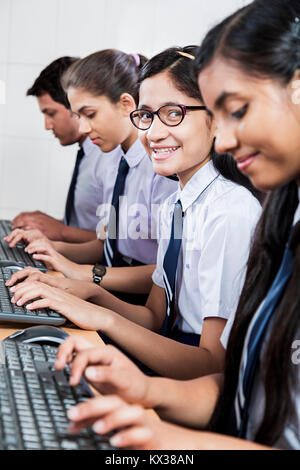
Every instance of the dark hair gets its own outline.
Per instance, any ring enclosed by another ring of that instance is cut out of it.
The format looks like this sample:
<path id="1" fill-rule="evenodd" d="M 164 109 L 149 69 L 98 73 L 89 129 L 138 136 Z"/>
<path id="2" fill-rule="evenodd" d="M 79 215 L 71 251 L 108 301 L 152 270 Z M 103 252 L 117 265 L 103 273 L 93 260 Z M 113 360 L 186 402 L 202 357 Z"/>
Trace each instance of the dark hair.
<path id="1" fill-rule="evenodd" d="M 176 88 L 188 96 L 203 102 L 201 94 L 198 86 L 197 79 L 194 68 L 194 63 L 193 56 L 195 59 L 199 46 L 190 45 L 185 47 L 175 47 L 169 48 L 150 59 L 144 66 L 141 71 L 139 85 L 146 79 L 163 72 L 167 71 Z M 226 178 L 245 187 L 256 197 L 261 200 L 263 195 L 253 186 L 249 179 L 238 170 L 235 160 L 229 154 L 219 154 L 214 151 L 214 142 L 211 151 L 211 159 L 216 169 Z M 211 114 L 207 113 L 208 119 L 211 120 Z"/>
<path id="2" fill-rule="evenodd" d="M 84 89 L 95 95 L 105 95 L 114 103 L 118 102 L 122 93 L 128 93 L 132 95 L 137 103 L 138 99 L 137 86 L 140 70 L 146 61 L 146 57 L 139 54 L 127 54 L 119 50 L 113 49 L 108 49 L 96 52 L 76 62 L 64 75 L 62 79 L 62 84 L 65 90 L 71 87 Z"/>
<path id="3" fill-rule="evenodd" d="M 65 56 L 57 59 L 48 65 L 40 74 L 36 79 L 31 87 L 27 91 L 26 96 L 32 96 L 39 97 L 47 93 L 50 95 L 53 100 L 64 105 L 66 108 L 70 109 L 70 105 L 65 92 L 61 84 L 61 78 L 64 72 L 78 59 L 74 57 Z"/>
<path id="4" fill-rule="evenodd" d="M 227 60 L 234 61 L 239 68 L 249 74 L 259 77 L 270 78 L 286 85 L 292 78 L 295 71 L 300 65 L 300 32 L 297 26 L 296 17 L 300 18 L 300 0 L 256 0 L 223 21 L 209 32 L 202 43 L 197 60 L 200 73 L 216 57 L 221 57 Z M 226 356 L 224 387 L 211 420 L 210 430 L 227 433 L 229 416 L 235 397 L 239 373 L 240 362 L 246 333 L 253 315 L 266 295 L 279 268 L 295 212 L 299 201 L 296 181 L 292 181 L 268 194 L 262 216 L 258 225 L 248 263 L 246 278 L 237 309 L 235 320 L 231 331 Z M 300 327 L 300 299 L 299 290 L 300 268 L 300 226 L 298 223 L 293 234 L 291 246 L 294 256 L 293 273 L 278 308 L 270 333 L 272 340 L 268 341 L 261 365 L 266 397 L 265 412 L 254 440 L 267 445 L 273 445 L 282 434 L 287 421 L 295 411 L 291 393 L 295 387 L 297 371 L 291 360 L 291 346 L 296 333 Z"/>

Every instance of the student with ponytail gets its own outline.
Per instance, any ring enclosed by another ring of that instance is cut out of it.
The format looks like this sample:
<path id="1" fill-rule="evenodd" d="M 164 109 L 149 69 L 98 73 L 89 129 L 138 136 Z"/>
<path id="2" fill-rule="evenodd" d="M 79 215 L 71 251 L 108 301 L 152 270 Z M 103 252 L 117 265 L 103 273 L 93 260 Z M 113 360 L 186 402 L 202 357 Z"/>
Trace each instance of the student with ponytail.
<path id="1" fill-rule="evenodd" d="M 101 284 L 104 288 L 118 292 L 119 296 L 132 302 L 145 303 L 151 284 L 151 277 L 156 259 L 157 248 L 156 231 L 156 209 L 176 188 L 176 183 L 155 174 L 149 158 L 138 137 L 138 131 L 132 126 L 129 116 L 138 101 L 138 81 L 141 68 L 146 61 L 146 57 L 136 54 L 127 54 L 119 50 L 110 49 L 97 52 L 75 62 L 62 77 L 62 83 L 67 94 L 74 114 L 79 118 L 80 133 L 88 136 L 104 153 L 116 149 L 120 150 L 102 156 L 107 161 L 103 163 L 102 180 L 99 189 L 101 204 L 98 208 L 99 222 L 97 228 L 98 239 L 84 244 L 80 243 L 50 242 L 37 231 L 14 230 L 5 240 L 13 247 L 21 238 L 29 243 L 26 249 L 27 253 L 35 253 L 34 257 L 45 262 L 68 278 Z M 27 268 L 12 277 L 12 283 L 31 274 L 33 269 Z M 58 283 L 61 288 L 68 288 L 68 279 Z M 54 280 L 50 276 L 49 283 Z"/>
<path id="2" fill-rule="evenodd" d="M 197 61 L 199 69 L 199 85 L 205 104 L 215 117 L 218 128 L 215 150 L 232 154 L 238 166 L 257 188 L 268 192 L 262 216 L 258 224 L 248 264 L 246 278 L 233 323 L 228 321 L 221 339 L 226 351 L 224 374 L 212 375 L 185 382 L 143 376 L 120 352 L 110 348 L 84 350 L 86 345 L 78 343 L 75 349 L 81 350 L 73 362 L 72 383 L 77 382 L 82 372 L 105 393 L 118 393 L 120 397 L 107 396 L 103 402 L 95 399 L 69 411 L 75 427 L 83 427 L 85 419 L 101 433 L 116 430 L 113 443 L 120 447 L 162 449 L 299 449 L 300 403 L 299 389 L 300 373 L 299 365 L 300 297 L 300 108 L 296 93 L 300 77 L 300 5 L 298 0 L 256 0 L 229 17 L 211 30 L 204 39 Z M 59 351 L 57 366 L 62 367 L 74 347 L 69 340 Z M 141 408 L 131 403 L 155 408 L 164 421 L 152 421 Z"/>
<path id="3" fill-rule="evenodd" d="M 227 319 L 235 310 L 241 289 L 253 231 L 261 211 L 260 204 L 247 188 L 253 189 L 249 180 L 238 171 L 231 157 L 227 155 L 217 155 L 213 150 L 216 129 L 214 121 L 203 104 L 193 70 L 196 47 L 168 49 L 149 60 L 141 72 L 138 109 L 131 111 L 132 129 L 140 129 L 140 137 L 151 158 L 155 172 L 166 177 L 176 174 L 179 181 L 178 190 L 165 201 L 160 210 L 158 228 L 159 247 L 152 288 L 145 306 L 137 306 L 121 301 L 100 287 L 91 285 L 86 289 L 84 298 L 92 300 L 97 306 L 89 302 L 75 308 L 75 301 L 64 297 L 65 293 L 54 291 L 47 286 L 28 281 L 13 288 L 15 302 L 22 303 L 40 296 L 43 300 L 32 303 L 31 308 L 36 308 L 39 303 L 55 308 L 81 327 L 99 330 L 105 341 L 115 344 L 136 360 L 137 364 L 149 373 L 184 379 L 222 370 L 224 353 L 219 340 Z M 217 168 L 217 164 L 228 172 L 226 179 Z M 79 291 L 73 286 L 73 293 L 78 295 Z"/>

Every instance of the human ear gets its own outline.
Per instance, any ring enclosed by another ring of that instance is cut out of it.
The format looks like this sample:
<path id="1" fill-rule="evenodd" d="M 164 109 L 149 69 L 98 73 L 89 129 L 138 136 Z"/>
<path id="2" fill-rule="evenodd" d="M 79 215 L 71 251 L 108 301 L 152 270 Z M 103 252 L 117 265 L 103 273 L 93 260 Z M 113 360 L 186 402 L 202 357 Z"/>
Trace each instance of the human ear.
<path id="1" fill-rule="evenodd" d="M 290 91 L 291 97 L 293 104 L 299 105 L 300 103 L 300 69 L 297 69 L 295 72 L 293 77 L 289 85 L 290 85 Z"/>
<path id="2" fill-rule="evenodd" d="M 120 97 L 120 99 L 118 104 L 120 105 L 121 109 L 124 114 L 129 116 L 129 115 L 132 111 L 136 109 L 136 107 L 137 107 L 134 99 L 132 95 L 128 93 L 123 93 Z"/>

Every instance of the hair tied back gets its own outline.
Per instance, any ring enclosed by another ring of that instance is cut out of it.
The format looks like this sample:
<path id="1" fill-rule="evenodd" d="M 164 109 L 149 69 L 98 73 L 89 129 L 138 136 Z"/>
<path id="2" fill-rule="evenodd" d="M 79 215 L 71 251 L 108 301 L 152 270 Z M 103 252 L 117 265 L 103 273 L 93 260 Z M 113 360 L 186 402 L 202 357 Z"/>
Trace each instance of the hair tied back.
<path id="1" fill-rule="evenodd" d="M 139 67 L 140 65 L 140 56 L 137 54 L 133 53 L 130 55 L 134 58 L 136 65 L 136 67 Z"/>

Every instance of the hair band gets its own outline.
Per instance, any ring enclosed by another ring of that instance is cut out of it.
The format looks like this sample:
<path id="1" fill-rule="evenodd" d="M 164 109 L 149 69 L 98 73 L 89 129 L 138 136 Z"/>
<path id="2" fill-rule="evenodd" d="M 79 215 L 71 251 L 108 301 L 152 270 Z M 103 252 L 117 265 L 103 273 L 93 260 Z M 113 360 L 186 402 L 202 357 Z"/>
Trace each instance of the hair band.
<path id="1" fill-rule="evenodd" d="M 131 54 L 131 55 L 134 59 L 137 67 L 139 67 L 140 63 L 140 56 L 137 54 Z"/>
<path id="2" fill-rule="evenodd" d="M 175 51 L 179 54 L 192 60 L 195 60 L 195 56 L 194 56 L 191 54 L 181 51 Z"/>

